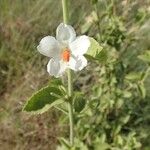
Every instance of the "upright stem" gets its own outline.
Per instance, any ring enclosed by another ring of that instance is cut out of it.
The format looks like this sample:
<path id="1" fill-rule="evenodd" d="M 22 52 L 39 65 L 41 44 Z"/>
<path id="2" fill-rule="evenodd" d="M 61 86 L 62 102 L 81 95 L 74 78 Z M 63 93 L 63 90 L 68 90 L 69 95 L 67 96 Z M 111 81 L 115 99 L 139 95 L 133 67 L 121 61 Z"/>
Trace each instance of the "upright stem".
<path id="1" fill-rule="evenodd" d="M 67 74 L 68 72 L 68 92 L 69 100 L 68 105 L 69 115 L 70 129 L 70 145 L 73 146 L 74 142 L 74 131 L 73 116 L 73 108 L 72 93 L 72 76 L 71 71 L 69 68 Z"/>
<path id="2" fill-rule="evenodd" d="M 68 93 L 69 99 L 68 106 L 69 116 L 70 132 L 70 145 L 73 146 L 74 142 L 74 130 L 73 115 L 73 107 L 72 94 L 72 90 L 73 92 L 72 87 L 72 74 L 70 69 L 69 68 L 67 73 L 68 77 Z M 62 0 L 63 14 L 63 19 L 65 24 L 68 24 L 69 20 L 68 4 L 69 1 L 67 0 Z"/>
<path id="3" fill-rule="evenodd" d="M 97 5 L 98 1 L 95 5 L 94 3 L 94 7 L 97 17 L 98 20 L 96 20 L 97 25 L 99 34 L 100 42 L 102 40 L 101 35 L 101 31 L 100 22 L 100 18 L 98 6 L 97 7 L 98 3 Z"/>
<path id="4" fill-rule="evenodd" d="M 63 12 L 63 20 L 65 24 L 68 24 L 69 20 L 68 6 L 68 2 L 70 1 L 67 0 L 62 0 L 62 4 Z"/>

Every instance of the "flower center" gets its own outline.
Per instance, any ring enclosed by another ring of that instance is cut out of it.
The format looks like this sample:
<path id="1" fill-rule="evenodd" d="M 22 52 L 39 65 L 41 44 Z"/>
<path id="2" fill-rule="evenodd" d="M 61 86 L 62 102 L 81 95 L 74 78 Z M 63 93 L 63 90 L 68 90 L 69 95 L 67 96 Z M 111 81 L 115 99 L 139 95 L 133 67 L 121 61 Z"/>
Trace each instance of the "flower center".
<path id="1" fill-rule="evenodd" d="M 66 49 L 63 49 L 62 53 L 62 57 L 63 61 L 68 62 L 69 62 L 70 58 L 70 50 L 68 48 L 64 48 Z"/>

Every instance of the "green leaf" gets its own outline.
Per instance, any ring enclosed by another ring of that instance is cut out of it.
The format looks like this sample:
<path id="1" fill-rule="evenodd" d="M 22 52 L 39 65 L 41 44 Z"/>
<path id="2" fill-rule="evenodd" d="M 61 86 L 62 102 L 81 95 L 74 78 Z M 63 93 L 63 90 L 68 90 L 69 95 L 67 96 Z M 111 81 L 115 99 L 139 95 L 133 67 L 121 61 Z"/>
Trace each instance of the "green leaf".
<path id="1" fill-rule="evenodd" d="M 91 59 L 95 59 L 100 61 L 104 56 L 105 54 L 106 56 L 106 52 L 104 53 L 105 52 L 101 50 L 103 49 L 97 41 L 93 38 L 89 38 L 90 40 L 91 45 L 90 46 L 86 54 L 84 55 L 88 58 Z"/>
<path id="2" fill-rule="evenodd" d="M 138 89 L 143 99 L 144 98 L 146 97 L 146 90 L 144 84 L 145 83 L 142 83 L 138 85 Z"/>
<path id="3" fill-rule="evenodd" d="M 106 150 L 110 148 L 110 146 L 106 143 L 101 141 L 101 139 L 97 137 L 93 144 L 94 148 L 94 150 Z"/>
<path id="4" fill-rule="evenodd" d="M 87 22 L 81 26 L 81 33 L 83 34 L 87 32 L 90 28 L 92 26 L 92 22 Z"/>
<path id="5" fill-rule="evenodd" d="M 123 99 L 117 99 L 116 106 L 117 109 L 121 108 L 124 103 Z"/>
<path id="6" fill-rule="evenodd" d="M 80 112 L 84 109 L 86 102 L 83 95 L 84 94 L 78 93 L 77 92 L 74 98 L 74 107 L 76 112 Z"/>
<path id="7" fill-rule="evenodd" d="M 92 4 L 96 4 L 98 1 L 99 0 L 91 0 Z"/>
<path id="8" fill-rule="evenodd" d="M 117 135 L 120 131 L 122 127 L 120 124 L 115 124 L 113 127 L 113 135 Z"/>
<path id="9" fill-rule="evenodd" d="M 126 98 L 130 98 L 132 95 L 132 93 L 128 91 L 124 91 L 123 93 L 123 97 Z"/>
<path id="10" fill-rule="evenodd" d="M 129 120 L 130 119 L 130 115 L 127 115 L 123 116 L 119 119 L 122 124 L 126 124 Z"/>
<path id="11" fill-rule="evenodd" d="M 138 58 L 144 61 L 145 62 L 150 63 L 150 51 L 148 50 L 147 49 L 144 53 L 144 54 L 138 56 Z"/>
<path id="12" fill-rule="evenodd" d="M 117 144 L 122 145 L 123 144 L 123 140 L 121 136 L 119 134 L 118 137 L 117 135 L 115 139 L 117 143 Z"/>
<path id="13" fill-rule="evenodd" d="M 97 59 L 99 62 L 104 63 L 106 62 L 108 58 L 108 54 L 106 49 L 102 49 L 100 53 L 99 54 L 96 59 Z"/>
<path id="14" fill-rule="evenodd" d="M 51 78 L 50 82 L 49 80 L 49 85 L 55 86 L 59 87 L 57 86 L 63 85 L 62 80 L 58 78 L 52 77 Z"/>
<path id="15" fill-rule="evenodd" d="M 65 150 L 70 150 L 71 148 L 70 143 L 69 145 L 69 140 L 68 142 L 65 138 L 61 137 L 60 139 L 59 137 L 59 140 L 62 146 L 63 146 Z"/>
<path id="16" fill-rule="evenodd" d="M 30 112 L 33 114 L 40 114 L 45 112 L 50 108 L 55 105 L 57 105 L 64 102 L 64 100 L 62 98 L 62 94 L 61 90 L 55 87 L 50 86 L 46 86 L 48 87 L 45 87 L 38 91 L 29 98 L 23 109 L 23 111 Z"/>
<path id="17" fill-rule="evenodd" d="M 140 80 L 141 78 L 141 73 L 136 72 L 132 72 L 128 74 L 125 76 L 126 79 L 134 81 L 135 80 Z"/>

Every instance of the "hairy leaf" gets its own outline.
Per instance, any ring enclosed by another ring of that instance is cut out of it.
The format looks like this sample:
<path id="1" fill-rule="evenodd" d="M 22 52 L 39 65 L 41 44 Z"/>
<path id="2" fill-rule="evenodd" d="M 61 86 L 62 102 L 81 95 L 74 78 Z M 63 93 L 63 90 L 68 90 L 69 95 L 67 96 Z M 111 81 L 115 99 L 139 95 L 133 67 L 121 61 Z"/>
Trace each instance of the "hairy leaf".
<path id="1" fill-rule="evenodd" d="M 106 57 L 106 55 L 103 50 L 102 52 L 102 48 L 103 49 L 100 45 L 94 38 L 90 38 L 91 45 L 90 46 L 86 54 L 85 55 L 87 58 L 91 59 L 95 59 L 100 61 L 102 59 L 103 61 L 103 57 Z"/>
<path id="2" fill-rule="evenodd" d="M 148 50 L 147 49 L 144 53 L 144 54 L 138 56 L 138 58 L 144 61 L 145 62 L 150 63 L 150 51 Z"/>
<path id="3" fill-rule="evenodd" d="M 141 73 L 136 72 L 132 72 L 128 74 L 124 77 L 127 79 L 133 81 L 142 79 L 141 78 Z"/>
<path id="4" fill-rule="evenodd" d="M 76 112 L 80 112 L 84 109 L 86 102 L 83 95 L 78 93 L 77 93 L 74 99 L 74 107 Z"/>
<path id="5" fill-rule="evenodd" d="M 23 109 L 23 111 L 30 112 L 32 112 L 34 114 L 39 114 L 43 113 L 53 106 L 64 102 L 63 101 L 61 98 L 62 94 L 61 90 L 55 87 L 50 86 L 46 86 L 48 87 L 45 87 L 40 90 L 34 94 L 28 99 L 26 104 L 25 105 Z"/>
<path id="6" fill-rule="evenodd" d="M 144 84 L 145 83 L 142 83 L 138 85 L 138 89 L 143 99 L 144 98 L 146 97 L 146 90 Z"/>

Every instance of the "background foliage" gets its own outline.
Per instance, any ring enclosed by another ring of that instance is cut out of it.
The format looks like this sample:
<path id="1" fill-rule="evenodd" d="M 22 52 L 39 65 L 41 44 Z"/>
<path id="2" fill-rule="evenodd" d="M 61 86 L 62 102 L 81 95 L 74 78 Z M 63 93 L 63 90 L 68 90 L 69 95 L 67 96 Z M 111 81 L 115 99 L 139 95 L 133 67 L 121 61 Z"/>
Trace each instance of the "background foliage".
<path id="1" fill-rule="evenodd" d="M 150 104 L 149 100 L 150 96 L 149 66 L 150 58 L 150 4 L 149 0 L 138 0 L 134 1 L 126 0 L 121 1 L 117 0 L 81 0 L 71 2 L 71 23 L 79 33 L 86 34 L 96 39 L 104 47 L 100 57 L 95 61 L 93 60 L 85 70 L 74 75 L 74 90 L 77 92 L 74 99 L 76 118 L 75 117 L 76 149 L 91 150 L 107 149 L 116 150 L 132 150 L 137 149 L 148 150 L 150 147 L 149 137 L 150 138 L 149 128 L 150 120 Z M 36 0 L 31 1 L 27 0 L 19 1 L 21 0 L 0 0 L 0 7 L 0 78 L 0 146 L 4 149 L 28 149 L 39 150 L 55 149 L 58 144 L 58 137 L 64 136 L 68 137 L 68 118 L 58 110 L 53 109 L 42 115 L 36 116 L 30 116 L 21 112 L 22 107 L 27 97 L 31 96 L 32 92 L 47 84 L 47 82 L 56 86 L 58 81 L 52 82 L 45 71 L 45 67 L 48 60 L 36 52 L 36 47 L 39 41 L 43 36 L 48 34 L 55 35 L 55 30 L 57 26 L 62 20 L 62 13 L 60 1 L 44 0 Z M 60 139 L 61 146 L 56 149 L 67 149 L 67 144 L 64 139 Z M 60 107 L 65 108 L 64 104 Z"/>

